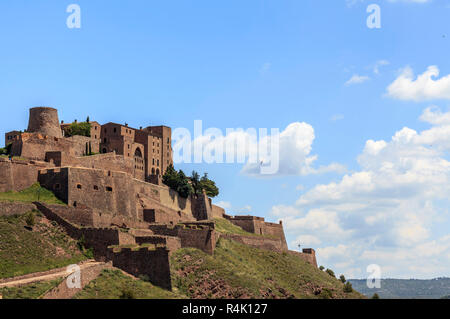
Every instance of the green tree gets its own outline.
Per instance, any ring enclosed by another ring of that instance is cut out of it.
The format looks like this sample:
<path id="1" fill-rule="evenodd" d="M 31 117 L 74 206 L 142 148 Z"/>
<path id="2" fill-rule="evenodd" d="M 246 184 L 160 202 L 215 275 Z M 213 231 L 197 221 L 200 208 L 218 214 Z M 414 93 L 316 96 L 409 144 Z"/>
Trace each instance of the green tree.
<path id="1" fill-rule="evenodd" d="M 375 292 L 371 298 L 372 299 L 380 299 L 380 296 L 376 293 Z"/>
<path id="2" fill-rule="evenodd" d="M 325 268 L 325 267 L 321 265 L 319 268 L 322 272 Z"/>
<path id="3" fill-rule="evenodd" d="M 327 272 L 330 276 L 335 277 L 335 275 L 334 271 L 330 269 L 326 269 L 326 274 Z"/>
<path id="4" fill-rule="evenodd" d="M 219 190 L 214 181 L 210 180 L 207 173 L 204 173 L 204 175 L 200 180 L 199 184 L 201 189 L 205 190 L 207 196 L 210 197 L 215 197 L 219 194 Z"/>
<path id="5" fill-rule="evenodd" d="M 343 291 L 346 293 L 351 293 L 353 291 L 352 284 L 350 282 L 346 282 L 344 286 Z"/>
<path id="6" fill-rule="evenodd" d="M 184 198 L 188 198 L 191 193 L 193 192 L 192 187 L 189 182 L 189 180 L 182 170 L 178 171 L 177 188 L 176 190 L 180 196 Z"/>
<path id="7" fill-rule="evenodd" d="M 176 170 L 174 169 L 173 165 L 169 165 L 169 166 L 164 174 L 162 178 L 163 183 L 169 187 L 174 190 L 176 190 L 178 186 L 178 174 Z"/>
<path id="8" fill-rule="evenodd" d="M 191 184 L 193 189 L 193 193 L 196 195 L 201 194 L 202 190 L 200 186 L 200 178 L 199 174 L 195 171 L 192 171 L 191 178 L 190 176 Z"/>
<path id="9" fill-rule="evenodd" d="M 89 123 L 90 121 L 89 115 L 88 117 L 87 115 L 86 123 Z"/>
<path id="10" fill-rule="evenodd" d="M 344 274 L 340 275 L 340 280 L 343 284 L 344 283 L 346 282 L 346 279 L 344 275 L 342 275 Z"/>
<path id="11" fill-rule="evenodd" d="M 67 137 L 78 135 L 83 136 L 90 137 L 91 124 L 87 122 L 81 122 L 79 123 L 75 121 L 75 122 L 71 124 L 71 125 L 64 128 L 64 135 Z"/>
<path id="12" fill-rule="evenodd" d="M 13 143 L 8 143 L 4 148 L 0 148 L 0 155 L 9 155 L 11 154 L 12 144 Z"/>

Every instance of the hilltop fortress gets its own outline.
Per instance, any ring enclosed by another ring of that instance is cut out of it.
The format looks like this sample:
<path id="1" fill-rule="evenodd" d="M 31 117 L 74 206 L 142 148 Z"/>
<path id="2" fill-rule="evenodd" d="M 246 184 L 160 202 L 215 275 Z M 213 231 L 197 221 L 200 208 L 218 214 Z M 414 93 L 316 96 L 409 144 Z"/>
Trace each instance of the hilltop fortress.
<path id="1" fill-rule="evenodd" d="M 112 261 L 113 265 L 135 275 L 147 275 L 152 283 L 171 290 L 169 254 L 181 247 L 194 247 L 213 255 L 216 242 L 220 236 L 254 247 L 293 254 L 317 266 L 314 249 L 303 249 L 302 253 L 288 250 L 281 221 L 277 223 L 268 223 L 262 217 L 248 216 L 230 216 L 220 207 L 213 204 L 206 194 L 184 198 L 162 183 L 162 176 L 168 167 L 173 164 L 171 142 L 171 128 L 166 126 L 151 126 L 138 129 L 115 123 L 100 124 L 90 120 L 90 136 L 74 135 L 67 136 L 67 129 L 71 124 L 60 122 L 56 109 L 47 107 L 30 108 L 28 128 L 24 132 L 14 131 L 5 134 L 5 145 L 10 144 L 10 155 L 0 157 L 0 192 L 23 190 L 38 182 L 44 187 L 50 190 L 67 205 L 51 205 L 37 201 L 32 204 L 0 202 L 0 215 L 24 212 L 36 208 L 48 218 L 62 225 L 69 235 L 77 239 L 82 238 L 86 246 L 93 248 L 96 260 Z M 219 233 L 215 229 L 215 221 L 219 218 L 223 218 L 249 232 L 252 236 Z"/>

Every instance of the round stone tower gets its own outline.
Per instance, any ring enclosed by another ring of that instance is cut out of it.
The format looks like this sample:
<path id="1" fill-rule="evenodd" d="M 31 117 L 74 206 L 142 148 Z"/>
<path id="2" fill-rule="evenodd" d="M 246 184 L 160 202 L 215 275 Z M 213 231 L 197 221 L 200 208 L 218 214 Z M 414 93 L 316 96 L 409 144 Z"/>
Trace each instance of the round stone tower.
<path id="1" fill-rule="evenodd" d="M 30 113 L 28 127 L 27 132 L 31 132 L 40 133 L 44 135 L 61 138 L 62 134 L 59 122 L 57 110 L 53 108 L 47 107 L 35 107 L 30 109 Z"/>

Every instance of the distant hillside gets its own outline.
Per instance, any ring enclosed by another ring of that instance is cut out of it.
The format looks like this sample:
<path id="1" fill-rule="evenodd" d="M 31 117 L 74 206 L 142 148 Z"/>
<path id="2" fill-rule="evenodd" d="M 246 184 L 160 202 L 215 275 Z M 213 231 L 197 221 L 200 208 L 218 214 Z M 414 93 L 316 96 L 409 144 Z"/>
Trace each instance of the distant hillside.
<path id="1" fill-rule="evenodd" d="M 366 280 L 352 279 L 349 280 L 355 289 L 369 297 L 376 293 L 382 298 L 389 299 L 398 298 L 415 299 L 439 299 L 445 296 L 449 297 L 450 293 L 450 278 L 436 278 L 438 279 L 424 280 L 410 279 L 406 280 L 402 279 L 381 279 L 381 289 L 369 289 L 366 284 Z"/>

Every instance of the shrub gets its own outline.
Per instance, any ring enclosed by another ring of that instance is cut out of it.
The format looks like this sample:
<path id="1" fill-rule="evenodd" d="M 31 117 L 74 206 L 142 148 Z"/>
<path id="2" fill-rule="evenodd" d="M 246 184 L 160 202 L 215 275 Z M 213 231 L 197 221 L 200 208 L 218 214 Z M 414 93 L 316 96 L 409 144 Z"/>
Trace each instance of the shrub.
<path id="1" fill-rule="evenodd" d="M 341 275 L 340 278 L 339 278 L 342 283 L 345 283 L 346 281 L 346 279 L 344 275 Z"/>
<path id="2" fill-rule="evenodd" d="M 140 274 L 138 278 L 143 281 L 148 282 L 150 282 L 150 279 L 148 275 L 146 275 Z"/>
<path id="3" fill-rule="evenodd" d="M 36 226 L 35 225 L 36 223 L 35 216 L 34 212 L 28 212 L 26 216 L 26 220 L 25 220 L 27 225 L 30 227 Z"/>
<path id="4" fill-rule="evenodd" d="M 326 269 L 326 274 L 327 272 L 330 276 L 335 277 L 335 272 L 334 274 L 333 270 L 329 269 Z"/>
<path id="5" fill-rule="evenodd" d="M 83 136 L 90 137 L 90 134 L 91 124 L 87 122 L 83 122 L 77 123 L 79 122 L 74 122 L 69 126 L 64 128 L 64 135 L 67 137 L 78 135 Z"/>
<path id="6" fill-rule="evenodd" d="M 376 293 L 375 292 L 371 298 L 372 299 L 380 299 L 380 296 Z"/>
<path id="7" fill-rule="evenodd" d="M 321 265 L 319 268 L 322 272 L 325 268 L 325 267 Z"/>
<path id="8" fill-rule="evenodd" d="M 349 293 L 353 292 L 352 284 L 350 282 L 346 282 L 344 286 L 343 290 L 345 293 Z"/>
<path id="9" fill-rule="evenodd" d="M 330 299 L 332 298 L 332 294 L 330 290 L 327 288 L 323 288 L 320 293 L 319 296 L 322 299 Z"/>
<path id="10" fill-rule="evenodd" d="M 136 299 L 136 296 L 134 291 L 129 287 L 123 287 L 121 291 L 120 299 Z"/>

